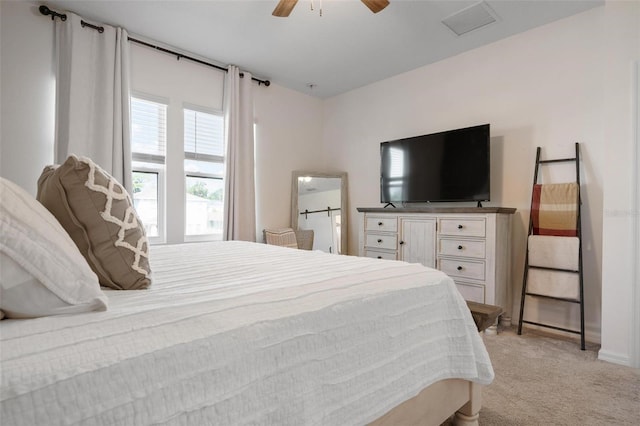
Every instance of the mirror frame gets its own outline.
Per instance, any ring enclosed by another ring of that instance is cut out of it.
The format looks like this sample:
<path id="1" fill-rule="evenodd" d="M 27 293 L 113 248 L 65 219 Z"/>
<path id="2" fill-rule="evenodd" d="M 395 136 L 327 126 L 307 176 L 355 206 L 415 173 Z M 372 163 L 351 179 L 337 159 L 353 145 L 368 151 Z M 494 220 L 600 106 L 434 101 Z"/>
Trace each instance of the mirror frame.
<path id="1" fill-rule="evenodd" d="M 322 172 L 298 171 L 292 171 L 291 201 L 291 225 L 294 230 L 298 230 L 298 178 L 308 176 L 315 178 L 340 178 L 341 180 L 341 230 L 341 241 L 340 254 L 347 255 L 348 247 L 348 227 L 347 182 L 347 172 L 328 173 Z"/>

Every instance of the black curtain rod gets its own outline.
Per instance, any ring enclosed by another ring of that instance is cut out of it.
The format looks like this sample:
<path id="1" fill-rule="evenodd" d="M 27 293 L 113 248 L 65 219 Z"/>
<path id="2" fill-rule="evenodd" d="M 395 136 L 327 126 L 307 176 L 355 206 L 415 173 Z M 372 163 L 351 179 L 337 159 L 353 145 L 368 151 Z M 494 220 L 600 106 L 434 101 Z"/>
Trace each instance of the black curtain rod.
<path id="1" fill-rule="evenodd" d="M 182 58 L 187 59 L 192 61 L 203 65 L 212 67 L 223 71 L 228 73 L 228 69 L 193 57 L 177 52 L 137 39 L 128 36 L 128 40 L 166 53 L 176 56 L 179 61 Z M 270 86 L 270 80 L 263 80 L 252 76 L 252 80 L 258 82 L 259 85 L 263 83 L 266 87 Z M 244 73 L 240 73 L 240 77 L 244 77 Z"/>
<path id="2" fill-rule="evenodd" d="M 190 60 L 197 63 L 215 68 L 228 73 L 228 69 L 181 53 L 177 52 L 140 40 L 128 36 L 128 41 L 137 43 L 176 56 L 179 61 L 182 58 Z M 39 8 L 40 13 L 45 16 L 50 15 L 52 20 L 59 17 L 62 21 L 66 21 L 67 17 L 66 14 L 62 14 L 52 10 L 45 5 L 41 5 Z M 82 27 L 89 27 L 96 30 L 100 33 L 104 32 L 104 28 L 100 26 L 96 26 L 81 20 Z M 267 87 L 271 85 L 269 80 L 263 80 L 252 76 L 252 80 L 258 82 L 259 85 L 263 84 Z M 244 73 L 240 73 L 240 77 L 244 77 Z"/>
<path id="3" fill-rule="evenodd" d="M 326 212 L 329 217 L 330 217 L 330 212 L 333 211 L 337 211 L 342 209 L 340 208 L 335 208 L 327 207 L 327 209 L 309 211 L 307 208 L 304 212 L 300 212 L 300 215 L 304 215 L 306 220 L 307 218 L 308 220 L 308 214 L 317 213 L 321 213 Z"/>

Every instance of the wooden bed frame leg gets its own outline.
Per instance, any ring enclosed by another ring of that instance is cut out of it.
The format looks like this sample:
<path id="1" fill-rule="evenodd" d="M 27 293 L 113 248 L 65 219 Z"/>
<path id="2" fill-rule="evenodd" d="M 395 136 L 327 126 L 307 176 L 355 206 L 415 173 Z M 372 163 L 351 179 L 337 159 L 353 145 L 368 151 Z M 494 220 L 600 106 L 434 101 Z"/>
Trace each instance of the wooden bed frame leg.
<path id="1" fill-rule="evenodd" d="M 470 389 L 470 400 L 456 412 L 453 421 L 454 425 L 459 426 L 479 426 L 479 412 L 481 408 L 481 385 L 471 382 Z"/>
<path id="2" fill-rule="evenodd" d="M 455 413 L 453 424 L 457 426 L 477 426 L 479 425 L 478 421 L 479 417 L 478 413 L 472 416 L 468 416 L 463 414 L 459 411 Z"/>

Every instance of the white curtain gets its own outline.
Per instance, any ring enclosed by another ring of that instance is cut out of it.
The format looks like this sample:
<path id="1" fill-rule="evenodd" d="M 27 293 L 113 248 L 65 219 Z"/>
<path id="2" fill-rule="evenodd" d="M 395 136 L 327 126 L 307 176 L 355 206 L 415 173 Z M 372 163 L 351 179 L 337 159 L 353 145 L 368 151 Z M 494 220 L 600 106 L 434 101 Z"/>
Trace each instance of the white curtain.
<path id="1" fill-rule="evenodd" d="M 225 179 L 224 212 L 224 240 L 235 240 L 256 241 L 255 193 L 254 172 L 254 135 L 253 126 L 254 116 L 251 75 L 245 71 L 242 79 L 239 70 L 236 66 L 230 66 L 226 77 L 225 98 L 225 132 L 227 140 L 226 174 Z"/>
<path id="2" fill-rule="evenodd" d="M 59 165 L 71 154 L 89 157 L 120 181 L 131 194 L 131 178 L 130 113 L 129 43 L 126 30 L 101 24 L 103 33 L 89 27 L 82 27 L 81 17 L 66 11 L 67 21 L 55 20 L 57 65 L 56 145 L 55 160 Z"/>

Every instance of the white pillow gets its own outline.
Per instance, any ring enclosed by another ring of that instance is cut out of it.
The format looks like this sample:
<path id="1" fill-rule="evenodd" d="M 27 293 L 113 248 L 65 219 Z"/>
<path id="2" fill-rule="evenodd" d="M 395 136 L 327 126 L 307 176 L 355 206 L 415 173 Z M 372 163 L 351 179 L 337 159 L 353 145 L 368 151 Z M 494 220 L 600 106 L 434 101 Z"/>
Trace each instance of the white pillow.
<path id="1" fill-rule="evenodd" d="M 0 310 L 4 312 L 5 318 L 28 318 L 60 314 L 105 310 L 107 306 L 107 297 L 101 290 L 96 276 L 70 237 L 51 213 L 23 189 L 0 176 Z"/>

